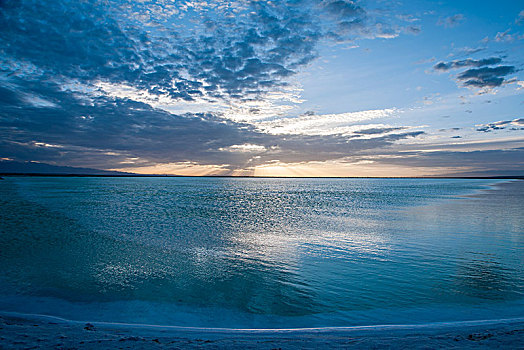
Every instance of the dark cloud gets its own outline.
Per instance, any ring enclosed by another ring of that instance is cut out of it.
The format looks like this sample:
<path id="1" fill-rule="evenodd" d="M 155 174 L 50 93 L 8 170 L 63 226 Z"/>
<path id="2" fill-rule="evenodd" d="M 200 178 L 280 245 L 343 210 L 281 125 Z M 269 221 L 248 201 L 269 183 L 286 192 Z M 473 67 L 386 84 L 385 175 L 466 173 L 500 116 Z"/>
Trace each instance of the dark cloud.
<path id="1" fill-rule="evenodd" d="M 419 34 L 421 31 L 421 27 L 419 26 L 410 26 L 406 28 L 406 31 L 413 34 Z"/>
<path id="2" fill-rule="evenodd" d="M 55 166 L 43 163 L 31 162 L 19 162 L 4 160 L 0 160 L 0 173 L 21 174 L 26 174 L 30 173 L 37 174 L 79 174 L 86 175 L 84 174 L 101 175 L 121 175 L 130 174 L 130 173 L 111 171 L 106 171 L 94 169 L 62 166 Z"/>
<path id="3" fill-rule="evenodd" d="M 407 152 L 403 152 L 404 157 L 390 157 L 384 156 L 378 159 L 362 157 L 361 160 L 371 159 L 380 164 L 403 166 L 433 169 L 440 167 L 449 174 L 453 173 L 456 175 L 460 172 L 474 174 L 478 176 L 517 175 L 522 176 L 524 167 L 524 148 L 509 148 L 511 149 L 495 150 L 465 151 L 445 151 L 437 150 L 430 152 L 417 151 Z M 456 171 L 445 169 L 456 168 Z M 461 171 L 460 169 L 466 169 Z"/>
<path id="4" fill-rule="evenodd" d="M 286 137 L 286 141 L 281 143 L 281 150 L 278 154 L 278 159 L 286 162 L 305 161 L 315 160 L 320 161 L 341 158 L 350 155 L 355 155 L 365 150 L 387 147 L 396 141 L 404 139 L 411 138 L 424 134 L 422 131 L 409 132 L 383 135 L 375 138 L 365 139 L 349 139 L 346 137 L 334 135 L 326 137 L 327 136 L 296 136 Z"/>
<path id="5" fill-rule="evenodd" d="M 500 86 L 506 81 L 505 77 L 516 71 L 515 66 L 499 66 L 495 67 L 486 67 L 475 69 L 470 69 L 463 72 L 458 75 L 457 78 L 464 86 L 468 86 L 480 88 L 492 88 Z"/>
<path id="6" fill-rule="evenodd" d="M 499 121 L 482 125 L 478 125 L 480 126 L 475 130 L 482 132 L 492 132 L 490 131 L 505 129 L 509 127 L 511 131 L 512 130 L 524 130 L 524 118 L 520 118 L 512 120 Z"/>
<path id="7" fill-rule="evenodd" d="M 439 129 L 440 132 L 447 132 L 451 131 L 451 132 L 460 130 L 462 129 L 458 127 L 454 127 L 452 128 L 447 128 L 449 129 L 442 128 L 444 129 Z"/>
<path id="8" fill-rule="evenodd" d="M 502 57 L 488 57 L 490 58 L 478 59 L 473 59 L 469 58 L 464 60 L 456 60 L 448 62 L 438 62 L 433 68 L 438 71 L 447 71 L 453 69 L 458 69 L 468 67 L 476 67 L 474 68 L 470 68 L 458 74 L 456 78 L 464 87 L 473 87 L 482 89 L 499 87 L 507 81 L 506 77 L 511 74 L 516 72 L 517 70 L 514 66 L 504 65 L 499 65 L 502 61 Z"/>
<path id="9" fill-rule="evenodd" d="M 438 25 L 443 26 L 447 28 L 451 28 L 456 26 L 460 24 L 464 19 L 464 16 L 461 14 L 458 14 L 444 18 L 439 19 L 437 23 Z"/>
<path id="10" fill-rule="evenodd" d="M 503 60 L 499 57 L 491 57 L 487 58 L 478 60 L 471 59 L 459 60 L 448 62 L 440 62 L 436 64 L 433 68 L 436 70 L 447 71 L 451 69 L 454 69 L 466 67 L 480 67 L 498 64 Z"/>
<path id="11" fill-rule="evenodd" d="M 8 104 L 4 104 L 0 110 L 0 148 L 2 156 L 18 160 L 37 160 L 50 163 L 103 168 L 119 167 L 120 163 L 129 158 L 140 158 L 139 162 L 150 164 L 157 162 L 197 161 L 207 164 L 213 161 L 209 153 L 221 147 L 248 142 L 271 144 L 271 138 L 264 134 L 255 133 L 251 127 L 229 122 L 207 113 L 188 115 L 174 115 L 164 111 L 155 109 L 146 104 L 126 99 L 114 99 L 100 96 L 85 104 L 80 104 L 74 96 L 61 90 L 59 86 L 49 83 L 45 86 L 38 82 L 24 86 L 26 94 L 37 95 L 48 101 L 57 101 L 58 108 L 44 108 L 30 105 L 20 100 L 13 100 Z M 221 159 L 214 159 L 220 163 L 235 163 L 236 159 L 224 154 Z"/>
<path id="12" fill-rule="evenodd" d="M 356 134 L 368 135 L 381 134 L 387 133 L 393 131 L 401 130 L 406 129 L 403 127 L 392 127 L 388 128 L 375 128 L 365 129 L 353 132 Z"/>
<path id="13" fill-rule="evenodd" d="M 369 139 L 353 139 L 342 135 L 320 136 L 288 135 L 284 137 L 259 132 L 252 126 L 225 120 L 209 113 L 175 115 L 132 100 L 100 96 L 84 104 L 79 104 L 77 99 L 59 86 L 48 83 L 44 87 L 40 81 L 25 85 L 26 93 L 46 101 L 56 103 L 56 107 L 31 106 L 21 99 L 9 98 L 0 109 L 0 144 L 1 156 L 19 161 L 36 160 L 52 164 L 100 168 L 129 168 L 154 165 L 160 163 L 193 162 L 205 165 L 224 165 L 226 169 L 233 170 L 266 163 L 276 159 L 287 162 L 337 159 L 369 149 L 389 147 L 395 141 L 418 136 L 423 132 L 392 133 Z M 255 153 L 243 152 L 227 152 L 228 147 L 246 144 L 258 145 L 262 150 Z M 390 128 L 390 132 L 401 128 Z"/>

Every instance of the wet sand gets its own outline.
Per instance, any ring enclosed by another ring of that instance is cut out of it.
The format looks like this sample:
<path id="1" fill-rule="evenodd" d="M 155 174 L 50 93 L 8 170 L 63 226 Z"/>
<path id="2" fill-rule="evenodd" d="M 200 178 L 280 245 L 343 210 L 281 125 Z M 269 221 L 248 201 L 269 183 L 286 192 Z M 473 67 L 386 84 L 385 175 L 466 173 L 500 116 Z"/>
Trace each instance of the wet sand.
<path id="1" fill-rule="evenodd" d="M 437 348 L 484 349 L 500 348 L 515 349 L 524 348 L 524 318 L 509 320 L 481 321 L 412 325 L 335 328 L 276 330 L 242 330 L 185 328 L 72 321 L 46 316 L 5 313 L 0 316 L 0 349 L 23 349 L 44 348 L 67 349 L 117 349 L 199 348 L 216 349 L 231 348 L 254 349 L 313 349 L 346 348 L 433 349 Z"/>

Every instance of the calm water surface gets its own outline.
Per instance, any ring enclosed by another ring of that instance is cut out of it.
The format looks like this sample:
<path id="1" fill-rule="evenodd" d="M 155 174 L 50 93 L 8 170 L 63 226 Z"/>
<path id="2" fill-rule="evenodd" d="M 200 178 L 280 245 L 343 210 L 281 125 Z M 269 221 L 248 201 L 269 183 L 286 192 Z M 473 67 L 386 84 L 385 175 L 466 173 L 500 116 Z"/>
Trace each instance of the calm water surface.
<path id="1" fill-rule="evenodd" d="M 108 321 L 193 326 L 264 328 L 368 325 L 524 317 L 524 181 L 403 179 L 241 179 L 207 178 L 37 178 L 10 177 L 0 182 L 0 310 L 55 315 L 77 320 Z"/>

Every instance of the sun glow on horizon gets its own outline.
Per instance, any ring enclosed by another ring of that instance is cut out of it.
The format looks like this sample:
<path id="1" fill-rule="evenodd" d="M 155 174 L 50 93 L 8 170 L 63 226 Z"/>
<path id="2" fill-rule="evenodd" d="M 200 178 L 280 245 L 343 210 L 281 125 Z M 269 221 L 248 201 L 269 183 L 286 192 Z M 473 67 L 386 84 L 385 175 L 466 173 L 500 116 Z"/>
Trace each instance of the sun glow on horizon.
<path id="1" fill-rule="evenodd" d="M 234 176 L 241 177 L 245 176 L 254 177 L 369 177 L 409 177 L 432 176 L 444 176 L 451 173 L 476 170 L 469 167 L 454 167 L 426 168 L 378 164 L 370 160 L 363 160 L 355 162 L 332 161 L 318 162 L 287 163 L 276 161 L 268 164 L 242 169 L 228 169 L 226 165 L 202 165 L 188 162 L 160 164 L 148 166 L 129 168 L 116 168 L 108 170 L 134 173 L 144 175 L 168 175 L 191 176 Z"/>

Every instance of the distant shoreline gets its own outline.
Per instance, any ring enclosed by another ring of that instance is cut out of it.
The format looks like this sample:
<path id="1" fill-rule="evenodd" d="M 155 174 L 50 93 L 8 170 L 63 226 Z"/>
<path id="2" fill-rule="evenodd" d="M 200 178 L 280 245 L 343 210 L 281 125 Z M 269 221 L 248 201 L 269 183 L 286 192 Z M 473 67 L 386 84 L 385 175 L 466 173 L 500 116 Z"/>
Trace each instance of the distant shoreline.
<path id="1" fill-rule="evenodd" d="M 0 177 L 84 177 L 142 177 L 165 178 L 238 178 L 283 179 L 492 179 L 496 180 L 499 179 L 503 180 L 505 179 L 524 180 L 524 175 L 520 176 L 411 176 L 407 177 L 393 176 L 389 177 L 381 176 L 374 177 L 368 176 L 349 176 L 345 177 L 341 176 L 326 177 L 306 176 L 249 176 L 245 175 L 241 176 L 213 175 L 198 176 L 196 175 L 172 175 L 150 174 L 82 174 L 73 174 L 59 173 L 55 174 L 43 173 L 0 173 Z"/>

